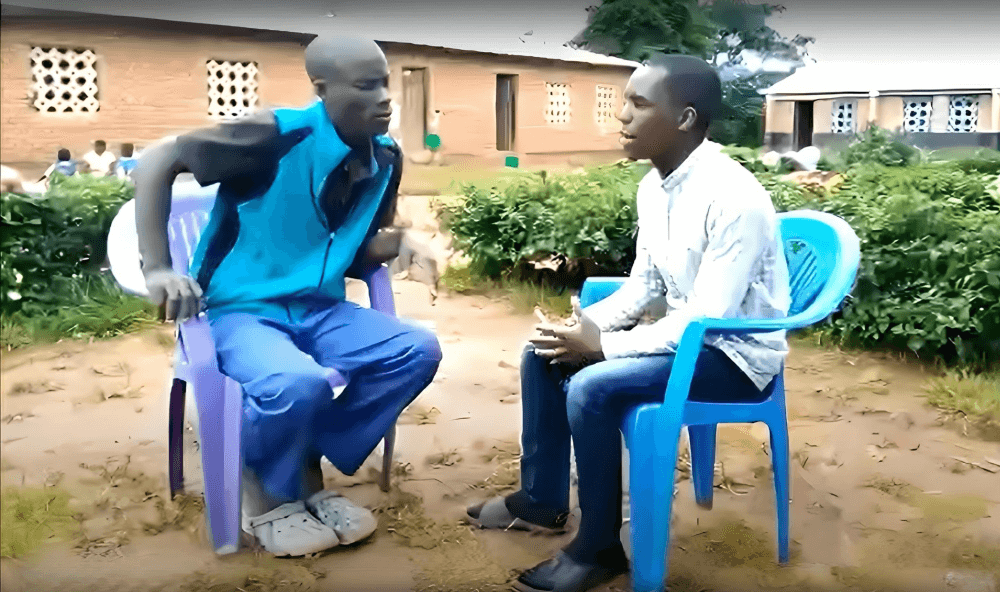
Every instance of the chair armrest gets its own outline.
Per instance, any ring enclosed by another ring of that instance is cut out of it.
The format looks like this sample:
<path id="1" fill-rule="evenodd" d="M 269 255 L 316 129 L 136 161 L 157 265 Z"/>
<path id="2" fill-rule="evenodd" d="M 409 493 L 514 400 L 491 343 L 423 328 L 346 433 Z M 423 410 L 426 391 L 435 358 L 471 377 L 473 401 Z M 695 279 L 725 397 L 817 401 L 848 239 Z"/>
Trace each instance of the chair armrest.
<path id="1" fill-rule="evenodd" d="M 368 285 L 371 308 L 391 316 L 396 316 L 396 311 L 388 266 L 384 264 L 379 264 L 364 271 L 361 275 L 361 279 Z"/>
<path id="2" fill-rule="evenodd" d="M 581 308 L 585 308 L 605 299 L 616 291 L 623 285 L 625 278 L 621 277 L 593 277 L 586 280 L 581 290 L 580 297 L 580 302 Z"/>

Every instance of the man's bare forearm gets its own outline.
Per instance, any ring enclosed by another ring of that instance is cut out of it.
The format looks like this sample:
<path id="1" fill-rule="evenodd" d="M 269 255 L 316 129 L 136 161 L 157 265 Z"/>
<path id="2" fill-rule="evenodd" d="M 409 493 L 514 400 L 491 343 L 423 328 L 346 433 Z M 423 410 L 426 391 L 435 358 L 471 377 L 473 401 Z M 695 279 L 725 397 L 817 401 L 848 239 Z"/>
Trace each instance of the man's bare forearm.
<path id="1" fill-rule="evenodd" d="M 177 174 L 185 169 L 179 161 L 175 141 L 168 140 L 148 151 L 140 160 L 133 174 L 136 187 L 135 193 L 136 219 L 139 249 L 143 264 L 144 274 L 156 270 L 169 269 L 171 265 L 167 227 L 171 208 L 172 186 Z"/>

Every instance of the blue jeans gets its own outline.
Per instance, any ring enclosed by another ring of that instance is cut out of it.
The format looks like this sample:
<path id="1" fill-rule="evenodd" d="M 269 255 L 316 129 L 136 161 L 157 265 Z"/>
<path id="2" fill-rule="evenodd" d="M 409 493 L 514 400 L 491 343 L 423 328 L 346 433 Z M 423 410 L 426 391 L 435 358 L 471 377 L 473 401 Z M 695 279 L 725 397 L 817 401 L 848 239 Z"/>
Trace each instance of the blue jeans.
<path id="1" fill-rule="evenodd" d="M 255 472 L 267 494 L 284 501 L 299 499 L 306 487 L 303 467 L 324 456 L 340 471 L 351 476 L 357 471 L 401 413 L 432 381 L 442 356 L 438 340 L 430 332 L 404 324 L 380 312 L 348 302 L 297 303 L 278 307 L 266 316 L 243 313 L 226 313 L 210 320 L 221 372 L 241 384 L 244 390 L 243 453 L 246 466 Z M 348 381 L 344 392 L 334 400 L 327 369 L 335 369 Z"/>
<path id="2" fill-rule="evenodd" d="M 565 552 L 579 561 L 595 563 L 602 554 L 620 545 L 619 534 L 622 524 L 622 479 L 620 426 L 628 409 L 642 403 L 662 401 L 674 358 L 673 354 L 602 361 L 580 369 L 554 363 L 536 354 L 530 344 L 523 353 L 521 367 L 523 424 L 521 470 L 521 490 L 506 497 L 506 504 L 512 515 L 536 524 L 550 524 L 569 510 L 570 440 L 575 451 L 579 483 L 578 496 L 582 515 L 578 533 Z M 722 351 L 706 346 L 698 359 L 692 383 L 691 399 L 705 401 L 761 401 L 767 396 Z"/>

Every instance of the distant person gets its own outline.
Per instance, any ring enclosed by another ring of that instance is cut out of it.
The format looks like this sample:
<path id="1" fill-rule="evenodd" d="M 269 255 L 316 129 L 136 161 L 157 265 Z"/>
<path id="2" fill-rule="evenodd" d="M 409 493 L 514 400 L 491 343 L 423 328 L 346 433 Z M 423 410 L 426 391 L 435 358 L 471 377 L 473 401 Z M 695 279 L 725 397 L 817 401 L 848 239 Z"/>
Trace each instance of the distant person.
<path id="1" fill-rule="evenodd" d="M 96 176 L 107 176 L 112 174 L 113 169 L 116 159 L 114 155 L 106 150 L 106 142 L 103 140 L 98 140 L 94 142 L 94 149 L 83 156 L 84 163 L 89 167 L 90 173 Z"/>
<path id="2" fill-rule="evenodd" d="M 39 182 L 45 183 L 47 188 L 52 174 L 57 172 L 65 176 L 75 176 L 78 172 L 78 163 L 71 158 L 71 153 L 68 149 L 62 148 L 57 153 L 57 162 L 50 166 L 39 180 Z"/>
<path id="3" fill-rule="evenodd" d="M 138 162 L 138 158 L 134 153 L 134 145 L 130 143 L 122 143 L 120 151 L 121 155 L 115 165 L 115 172 L 118 177 L 122 179 L 130 178 L 133 170 Z"/>

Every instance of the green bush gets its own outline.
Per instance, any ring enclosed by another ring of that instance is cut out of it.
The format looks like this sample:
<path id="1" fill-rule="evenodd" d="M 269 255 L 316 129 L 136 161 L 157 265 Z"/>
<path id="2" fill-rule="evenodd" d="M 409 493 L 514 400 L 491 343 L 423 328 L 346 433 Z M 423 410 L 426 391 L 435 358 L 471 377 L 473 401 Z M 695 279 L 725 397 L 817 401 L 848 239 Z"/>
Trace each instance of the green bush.
<path id="1" fill-rule="evenodd" d="M 953 162 L 904 167 L 873 165 L 852 167 L 845 175 L 845 182 L 838 193 L 822 199 L 788 188 L 774 196 L 778 210 L 809 209 L 830 212 L 847 220 L 861 239 L 862 258 L 858 281 L 849 305 L 833 319 L 833 332 L 868 345 L 887 345 L 911 350 L 922 357 L 971 364 L 994 364 L 1000 357 L 1000 197 L 995 188 L 996 177 L 964 170 Z"/>
<path id="2" fill-rule="evenodd" d="M 155 308 L 139 299 L 125 295 L 101 269 L 106 259 L 106 243 L 111 221 L 122 205 L 133 197 L 134 189 L 130 183 L 111 177 L 97 178 L 88 175 L 69 177 L 55 175 L 46 194 L 39 196 L 5 193 L 0 206 L 0 281 L 3 287 L 0 297 L 0 314 L 3 318 L 3 346 L 16 347 L 36 339 L 83 335 L 99 337 L 111 336 L 135 327 L 153 316 Z"/>
<path id="3" fill-rule="evenodd" d="M 456 246 L 466 252 L 475 268 L 494 278 L 514 268 L 523 261 L 555 254 L 572 259 L 592 259 L 599 267 L 616 269 L 627 267 L 634 257 L 634 232 L 637 217 L 635 203 L 637 183 L 649 169 L 649 165 L 621 162 L 592 168 L 584 172 L 553 176 L 544 171 L 518 177 L 503 185 L 466 184 L 462 186 L 464 198 L 444 208 L 444 226 L 453 234 Z"/>
<path id="4" fill-rule="evenodd" d="M 1000 357 L 1000 184 L 992 168 L 997 159 L 984 152 L 979 158 L 901 166 L 901 159 L 913 158 L 913 153 L 877 148 L 888 136 L 874 130 L 848 156 L 851 163 L 839 191 L 810 190 L 786 180 L 760 162 L 755 149 L 730 148 L 726 151 L 752 171 L 771 194 L 777 211 L 808 209 L 833 213 L 847 220 L 859 235 L 863 251 L 858 283 L 849 302 L 830 321 L 829 329 L 836 335 L 867 345 L 913 350 L 918 356 L 968 364 L 994 364 Z M 570 258 L 590 258 L 604 265 L 608 273 L 626 274 L 634 258 L 635 194 L 637 181 L 649 170 L 649 165 L 620 163 L 588 170 L 585 174 L 550 176 L 538 173 L 504 187 L 464 186 L 464 198 L 447 208 L 447 224 L 459 245 L 490 278 L 513 269 L 527 261 L 555 253 Z"/>
<path id="5" fill-rule="evenodd" d="M 844 151 L 841 157 L 848 167 L 859 164 L 866 165 L 879 164 L 885 166 L 905 166 L 918 163 L 921 157 L 919 150 L 894 137 L 887 131 L 876 126 L 872 126 L 859 135 Z"/>
<path id="6" fill-rule="evenodd" d="M 40 196 L 4 194 L 0 211 L 3 235 L 0 239 L 3 291 L 0 310 L 5 316 L 19 311 L 29 316 L 47 313 L 50 306 L 65 301 L 68 292 L 72 292 L 77 279 L 84 274 L 97 272 L 106 259 L 106 242 L 111 220 L 124 203 L 133 197 L 134 189 L 132 185 L 116 178 L 98 178 L 85 175 L 71 177 L 55 176 L 46 195 Z"/>

